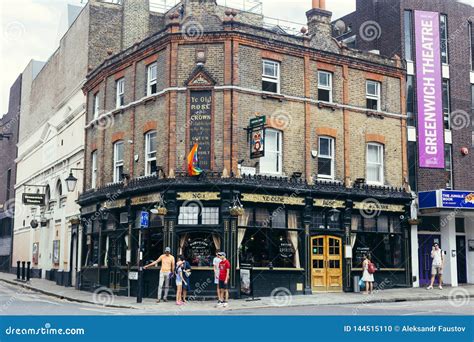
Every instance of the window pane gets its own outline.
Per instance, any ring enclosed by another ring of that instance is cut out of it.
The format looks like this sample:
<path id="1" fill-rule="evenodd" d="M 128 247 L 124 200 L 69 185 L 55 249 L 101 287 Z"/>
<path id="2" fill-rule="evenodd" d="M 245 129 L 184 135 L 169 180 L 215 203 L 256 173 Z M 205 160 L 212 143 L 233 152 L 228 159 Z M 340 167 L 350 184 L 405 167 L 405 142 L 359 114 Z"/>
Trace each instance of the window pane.
<path id="1" fill-rule="evenodd" d="M 325 89 L 318 89 L 318 100 L 326 102 L 331 102 L 330 91 Z"/>
<path id="2" fill-rule="evenodd" d="M 384 215 L 380 215 L 377 219 L 377 231 L 380 232 L 389 232 L 389 229 L 388 216 Z"/>
<path id="3" fill-rule="evenodd" d="M 318 158 L 318 175 L 332 176 L 332 160 L 327 158 Z"/>
<path id="4" fill-rule="evenodd" d="M 331 145 L 331 140 L 327 138 L 319 138 L 319 155 L 322 156 L 327 156 L 331 157 L 332 156 Z"/>
<path id="5" fill-rule="evenodd" d="M 272 228 L 286 228 L 286 213 L 284 209 L 278 209 L 272 212 Z"/>
<path id="6" fill-rule="evenodd" d="M 415 126 L 416 122 L 416 107 L 414 87 L 414 77 L 412 76 L 407 76 L 406 85 L 407 89 L 406 90 L 407 105 L 408 125 L 411 126 Z"/>
<path id="7" fill-rule="evenodd" d="M 367 81 L 367 94 L 370 95 L 374 96 L 378 96 L 378 83 L 371 81 Z"/>
<path id="8" fill-rule="evenodd" d="M 278 74 L 278 66 L 276 62 L 267 61 L 263 61 L 263 74 L 264 76 L 276 78 Z"/>
<path id="9" fill-rule="evenodd" d="M 412 20 L 412 12 L 407 10 L 404 13 L 404 26 L 405 58 L 406 60 L 411 61 L 413 60 L 413 53 L 412 49 L 413 41 L 413 34 L 412 29 L 413 25 Z"/>
<path id="10" fill-rule="evenodd" d="M 318 72 L 318 84 L 319 86 L 330 87 L 330 74 L 326 72 L 320 72 L 322 71 Z"/>
<path id="11" fill-rule="evenodd" d="M 368 147 L 368 161 L 372 163 L 379 163 L 381 162 L 380 155 L 380 147 L 376 145 L 369 144 Z"/>
<path id="12" fill-rule="evenodd" d="M 366 108 L 369 109 L 374 110 L 378 110 L 378 101 L 373 99 L 367 99 L 366 104 Z"/>
<path id="13" fill-rule="evenodd" d="M 255 226 L 260 227 L 268 227 L 270 222 L 270 215 L 268 210 L 263 208 L 257 208 L 255 211 Z"/>
<path id="14" fill-rule="evenodd" d="M 367 180 L 370 182 L 380 182 L 381 178 L 380 168 L 378 166 L 372 165 L 368 165 L 367 170 Z"/>
<path id="15" fill-rule="evenodd" d="M 202 211 L 202 224 L 205 225 L 218 225 L 219 223 L 219 208 L 203 208 Z"/>
<path id="16" fill-rule="evenodd" d="M 216 250 L 220 249 L 221 241 L 220 236 L 212 233 L 185 233 L 179 235 L 179 253 L 184 255 L 186 259 L 192 266 L 201 267 L 212 266 L 212 261 L 215 256 Z"/>
<path id="17" fill-rule="evenodd" d="M 268 92 L 277 93 L 278 91 L 278 87 L 276 82 L 262 81 L 262 90 Z"/>

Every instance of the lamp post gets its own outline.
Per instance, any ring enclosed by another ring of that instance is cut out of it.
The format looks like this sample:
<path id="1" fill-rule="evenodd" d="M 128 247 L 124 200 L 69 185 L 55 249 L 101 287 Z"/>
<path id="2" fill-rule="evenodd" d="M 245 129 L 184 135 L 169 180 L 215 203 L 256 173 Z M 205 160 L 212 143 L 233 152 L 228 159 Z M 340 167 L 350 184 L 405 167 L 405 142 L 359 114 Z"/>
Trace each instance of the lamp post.
<path id="1" fill-rule="evenodd" d="M 82 171 L 85 169 L 79 168 L 72 168 L 71 167 L 69 176 L 65 179 L 67 187 L 68 192 L 74 192 L 77 184 L 78 179 L 73 175 L 73 170 L 78 170 Z"/>

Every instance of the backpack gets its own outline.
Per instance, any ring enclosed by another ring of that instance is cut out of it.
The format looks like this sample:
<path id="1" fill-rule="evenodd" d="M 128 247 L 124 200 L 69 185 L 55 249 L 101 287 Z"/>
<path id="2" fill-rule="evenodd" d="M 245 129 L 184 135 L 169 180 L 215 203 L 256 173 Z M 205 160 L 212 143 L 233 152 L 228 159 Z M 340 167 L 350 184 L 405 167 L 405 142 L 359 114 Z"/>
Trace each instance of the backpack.
<path id="1" fill-rule="evenodd" d="M 374 263 L 370 262 L 368 264 L 368 273 L 370 274 L 374 274 L 377 270 L 377 269 Z"/>

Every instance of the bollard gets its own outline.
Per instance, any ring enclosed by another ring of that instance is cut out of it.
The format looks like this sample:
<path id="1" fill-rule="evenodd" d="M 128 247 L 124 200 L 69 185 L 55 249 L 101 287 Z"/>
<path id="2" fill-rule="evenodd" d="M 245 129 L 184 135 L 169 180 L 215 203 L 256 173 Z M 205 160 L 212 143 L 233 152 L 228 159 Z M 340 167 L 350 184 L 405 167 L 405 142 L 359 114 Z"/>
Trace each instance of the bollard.
<path id="1" fill-rule="evenodd" d="M 25 281 L 26 275 L 25 273 L 26 269 L 25 271 L 25 266 L 26 262 L 24 261 L 20 262 L 22 263 L 22 271 L 21 273 L 22 281 Z"/>
<path id="2" fill-rule="evenodd" d="M 20 270 L 21 272 L 20 267 L 20 263 L 22 262 L 18 261 L 17 262 L 17 280 L 20 280 Z"/>
<path id="3" fill-rule="evenodd" d="M 26 277 L 26 279 L 29 283 L 30 279 L 31 263 L 31 261 L 28 261 L 27 264 Z"/>

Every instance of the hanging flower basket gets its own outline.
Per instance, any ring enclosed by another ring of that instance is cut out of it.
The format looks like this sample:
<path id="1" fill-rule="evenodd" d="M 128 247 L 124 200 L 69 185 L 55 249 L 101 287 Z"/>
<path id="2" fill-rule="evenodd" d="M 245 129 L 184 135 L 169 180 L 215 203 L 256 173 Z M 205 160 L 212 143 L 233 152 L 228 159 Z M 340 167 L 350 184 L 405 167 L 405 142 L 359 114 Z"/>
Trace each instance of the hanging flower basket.
<path id="1" fill-rule="evenodd" d="M 230 215 L 235 217 L 242 216 L 244 214 L 245 210 L 243 207 L 231 207 L 230 210 Z"/>
<path id="2" fill-rule="evenodd" d="M 158 209 L 157 207 L 157 213 L 158 211 L 157 215 L 162 216 L 168 215 L 167 214 L 168 211 L 167 208 L 163 207 L 159 207 Z"/>

